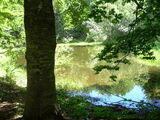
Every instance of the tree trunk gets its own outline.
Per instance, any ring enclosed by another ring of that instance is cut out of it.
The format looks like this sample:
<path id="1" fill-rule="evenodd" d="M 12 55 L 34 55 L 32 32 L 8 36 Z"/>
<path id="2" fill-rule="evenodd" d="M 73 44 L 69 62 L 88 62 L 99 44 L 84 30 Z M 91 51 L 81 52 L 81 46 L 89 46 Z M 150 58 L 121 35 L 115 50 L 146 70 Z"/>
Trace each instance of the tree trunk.
<path id="1" fill-rule="evenodd" d="M 52 4 L 52 0 L 24 0 L 24 11 L 25 9 L 24 16 L 25 29 L 26 37 L 26 49 L 27 71 L 27 94 L 25 106 L 24 119 L 27 120 L 57 120 L 62 119 L 57 116 L 56 100 L 56 90 L 55 86 L 54 65 L 54 59 L 56 44 L 55 24 L 54 13 Z"/>

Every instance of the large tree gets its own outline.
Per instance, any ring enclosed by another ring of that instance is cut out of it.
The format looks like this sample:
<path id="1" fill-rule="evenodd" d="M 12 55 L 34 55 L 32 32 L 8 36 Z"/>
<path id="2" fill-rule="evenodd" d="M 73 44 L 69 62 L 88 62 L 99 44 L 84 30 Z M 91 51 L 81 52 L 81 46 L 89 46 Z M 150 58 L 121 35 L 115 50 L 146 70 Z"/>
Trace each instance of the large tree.
<path id="1" fill-rule="evenodd" d="M 56 105 L 56 92 L 55 81 L 54 68 L 55 62 L 54 64 L 55 59 L 54 58 L 55 54 L 56 42 L 55 25 L 54 20 L 55 22 L 52 0 L 24 0 L 24 11 L 25 9 L 24 16 L 25 31 L 26 37 L 26 49 L 27 71 L 27 94 L 25 106 L 24 119 L 27 120 L 57 120 L 62 119 L 58 114 L 57 108 Z"/>

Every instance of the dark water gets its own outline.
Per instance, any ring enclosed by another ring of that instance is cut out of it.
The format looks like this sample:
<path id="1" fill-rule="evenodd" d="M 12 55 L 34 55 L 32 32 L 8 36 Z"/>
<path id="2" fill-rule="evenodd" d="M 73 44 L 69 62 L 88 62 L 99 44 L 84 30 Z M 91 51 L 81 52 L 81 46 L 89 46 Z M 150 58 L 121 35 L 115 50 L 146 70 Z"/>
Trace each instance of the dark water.
<path id="1" fill-rule="evenodd" d="M 138 102 L 149 103 L 160 107 L 160 68 L 158 67 L 143 65 L 131 59 L 132 65 L 121 65 L 120 71 L 114 72 L 107 71 L 103 71 L 98 75 L 94 72 L 92 68 L 97 65 L 104 64 L 106 62 L 100 62 L 95 59 L 93 59 L 98 52 L 103 48 L 99 46 L 90 46 L 86 47 L 78 46 L 60 46 L 57 48 L 56 63 L 56 77 L 58 82 L 64 87 L 71 86 L 69 87 L 81 88 L 80 92 L 75 92 L 77 91 L 72 90 L 71 95 L 76 96 L 80 96 L 87 97 L 89 102 L 91 102 L 96 105 L 101 105 L 105 106 L 109 105 L 118 104 L 130 108 L 135 108 L 139 106 Z M 109 79 L 109 75 L 116 74 L 118 78 L 116 82 Z"/>

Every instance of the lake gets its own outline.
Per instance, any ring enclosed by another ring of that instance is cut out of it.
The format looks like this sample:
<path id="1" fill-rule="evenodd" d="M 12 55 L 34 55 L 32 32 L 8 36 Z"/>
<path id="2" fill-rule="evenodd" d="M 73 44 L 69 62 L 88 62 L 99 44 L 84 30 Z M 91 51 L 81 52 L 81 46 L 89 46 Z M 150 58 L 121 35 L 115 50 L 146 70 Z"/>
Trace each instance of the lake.
<path id="1" fill-rule="evenodd" d="M 100 52 L 103 46 L 73 46 L 61 45 L 57 47 L 56 58 L 56 74 L 57 86 L 60 87 L 69 89 L 71 96 L 82 96 L 88 98 L 88 101 L 96 105 L 108 106 L 109 105 L 121 105 L 125 107 L 132 108 L 138 108 L 139 102 L 144 103 L 150 103 L 160 107 L 160 67 L 150 66 L 144 65 L 137 62 L 136 59 L 132 59 L 130 56 L 131 65 L 120 65 L 120 70 L 115 72 L 104 70 L 99 74 L 95 74 L 93 67 L 98 66 L 96 65 L 106 64 L 105 61 L 100 62 L 95 58 L 96 54 Z M 117 75 L 118 79 L 114 81 L 109 78 L 112 74 Z"/>

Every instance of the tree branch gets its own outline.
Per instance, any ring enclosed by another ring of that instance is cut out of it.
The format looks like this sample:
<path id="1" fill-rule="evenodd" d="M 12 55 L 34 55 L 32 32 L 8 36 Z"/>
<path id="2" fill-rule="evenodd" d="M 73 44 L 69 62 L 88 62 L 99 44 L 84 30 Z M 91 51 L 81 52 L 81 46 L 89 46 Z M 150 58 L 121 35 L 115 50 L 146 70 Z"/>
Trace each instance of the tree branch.
<path id="1" fill-rule="evenodd" d="M 139 8 L 143 9 L 143 5 L 142 7 L 141 5 L 137 0 L 133 0 L 136 4 L 138 8 Z"/>

